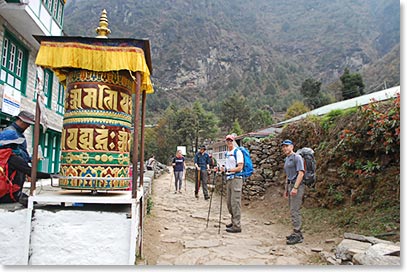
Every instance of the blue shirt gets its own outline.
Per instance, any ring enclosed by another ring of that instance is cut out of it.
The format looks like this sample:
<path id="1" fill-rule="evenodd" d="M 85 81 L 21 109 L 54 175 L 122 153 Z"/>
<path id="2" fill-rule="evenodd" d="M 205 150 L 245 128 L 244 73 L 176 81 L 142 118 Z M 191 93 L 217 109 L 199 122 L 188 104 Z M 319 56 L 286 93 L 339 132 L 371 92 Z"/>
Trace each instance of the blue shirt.
<path id="1" fill-rule="evenodd" d="M 207 165 L 209 165 L 210 161 L 209 155 L 205 152 L 204 153 L 198 152 L 197 152 L 194 158 L 194 163 L 199 164 L 197 165 L 201 168 L 199 169 L 205 171 L 207 170 Z"/>
<path id="2" fill-rule="evenodd" d="M 178 171 L 183 171 L 184 169 L 184 163 L 185 159 L 183 156 L 179 158 L 178 157 L 174 157 L 172 162 L 175 163 L 174 170 L 175 171 L 180 172 Z"/>

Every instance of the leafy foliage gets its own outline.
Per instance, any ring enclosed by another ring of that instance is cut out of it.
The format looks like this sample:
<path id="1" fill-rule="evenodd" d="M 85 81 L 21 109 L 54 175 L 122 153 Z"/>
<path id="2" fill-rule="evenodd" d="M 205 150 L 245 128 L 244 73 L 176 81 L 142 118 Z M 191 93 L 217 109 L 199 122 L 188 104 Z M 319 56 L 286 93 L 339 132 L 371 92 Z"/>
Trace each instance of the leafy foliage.
<path id="1" fill-rule="evenodd" d="M 346 68 L 343 74 L 340 78 L 341 81 L 343 86 L 342 87 L 342 95 L 344 100 L 356 97 L 364 94 L 364 88 L 365 86 L 362 79 L 361 75 L 357 73 L 350 73 L 348 68 Z"/>
<path id="2" fill-rule="evenodd" d="M 308 78 L 302 83 L 301 88 L 301 93 L 304 97 L 304 104 L 311 109 L 314 109 L 320 107 L 324 105 L 329 104 L 329 98 L 321 92 L 321 88 L 322 82 L 316 80 L 311 78 Z"/>
<path id="3" fill-rule="evenodd" d="M 310 111 L 310 110 L 304 103 L 299 101 L 295 101 L 287 110 L 286 114 L 285 115 L 285 119 L 289 119 L 302 114 L 306 112 Z"/>

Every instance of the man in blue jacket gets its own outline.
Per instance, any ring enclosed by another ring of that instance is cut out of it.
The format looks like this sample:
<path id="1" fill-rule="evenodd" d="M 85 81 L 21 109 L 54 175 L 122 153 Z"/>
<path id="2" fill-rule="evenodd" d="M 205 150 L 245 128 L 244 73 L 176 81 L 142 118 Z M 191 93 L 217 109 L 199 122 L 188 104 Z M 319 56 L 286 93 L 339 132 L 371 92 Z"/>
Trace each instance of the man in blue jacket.
<path id="1" fill-rule="evenodd" d="M 195 197 L 199 199 L 199 195 L 198 195 L 200 187 L 200 183 L 202 180 L 202 185 L 204 197 L 205 200 L 208 200 L 210 198 L 208 192 L 208 188 L 207 184 L 208 178 L 208 173 L 210 161 L 209 155 L 204 151 L 206 151 L 206 147 L 205 146 L 201 146 L 199 152 L 196 153 L 194 157 L 194 162 L 196 170 L 195 191 Z"/>

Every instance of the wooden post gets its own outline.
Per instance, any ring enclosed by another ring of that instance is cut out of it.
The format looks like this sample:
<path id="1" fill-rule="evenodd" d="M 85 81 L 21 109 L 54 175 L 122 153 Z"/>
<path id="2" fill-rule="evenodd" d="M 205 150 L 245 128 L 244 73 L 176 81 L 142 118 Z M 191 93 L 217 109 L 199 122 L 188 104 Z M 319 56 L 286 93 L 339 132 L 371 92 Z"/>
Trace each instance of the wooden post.
<path id="1" fill-rule="evenodd" d="M 136 72 L 136 80 L 133 84 L 135 85 L 134 90 L 135 88 L 135 98 L 133 114 L 134 114 L 133 130 L 133 153 L 132 162 L 133 166 L 132 187 L 132 198 L 136 199 L 137 197 L 137 193 L 138 185 L 137 187 L 138 171 L 138 164 L 139 146 L 139 142 L 138 137 L 139 133 L 140 113 L 140 92 L 141 80 L 141 76 L 140 72 Z M 140 169 L 141 172 L 144 169 Z"/>
<path id="2" fill-rule="evenodd" d="M 38 150 L 40 131 L 40 117 L 41 113 L 40 112 L 39 102 L 40 96 L 39 98 L 39 94 L 37 91 L 36 109 L 35 114 L 34 135 L 34 148 L 32 158 L 31 179 L 30 195 L 33 196 L 35 192 L 36 188 L 37 175 L 38 159 Z"/>
<path id="3" fill-rule="evenodd" d="M 146 102 L 146 92 L 147 91 L 143 90 L 142 95 L 142 108 L 141 123 L 142 121 L 141 129 L 140 150 L 140 186 L 143 186 L 144 173 L 143 168 L 144 170 L 144 150 L 145 128 L 145 124 Z M 143 241 L 143 221 L 144 203 L 144 199 L 142 196 L 140 199 L 140 224 L 141 241 Z M 143 242 L 140 243 L 139 251 L 139 255 L 142 256 L 143 250 Z M 149 185 L 152 186 L 152 184 Z"/>
<path id="4" fill-rule="evenodd" d="M 144 146 L 145 140 L 145 125 L 146 105 L 146 92 L 147 91 L 143 90 L 142 95 L 142 103 L 141 122 L 141 130 L 140 149 L 140 169 L 144 169 L 144 156 L 145 150 Z M 144 185 L 143 184 L 144 171 L 143 170 L 140 174 L 140 186 Z"/>

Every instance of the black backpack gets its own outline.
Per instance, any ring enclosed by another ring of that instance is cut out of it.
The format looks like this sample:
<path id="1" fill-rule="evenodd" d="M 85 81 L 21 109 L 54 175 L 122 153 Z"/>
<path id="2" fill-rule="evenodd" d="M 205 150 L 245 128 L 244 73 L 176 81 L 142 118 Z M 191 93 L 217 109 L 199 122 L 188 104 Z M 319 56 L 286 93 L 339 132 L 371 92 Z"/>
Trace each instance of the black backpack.
<path id="1" fill-rule="evenodd" d="M 304 167 L 305 173 L 302 182 L 306 185 L 310 187 L 314 187 L 315 186 L 316 176 L 316 161 L 314 156 L 314 152 L 311 148 L 305 147 L 301 149 L 300 149 L 295 153 L 300 154 L 304 161 Z"/>

